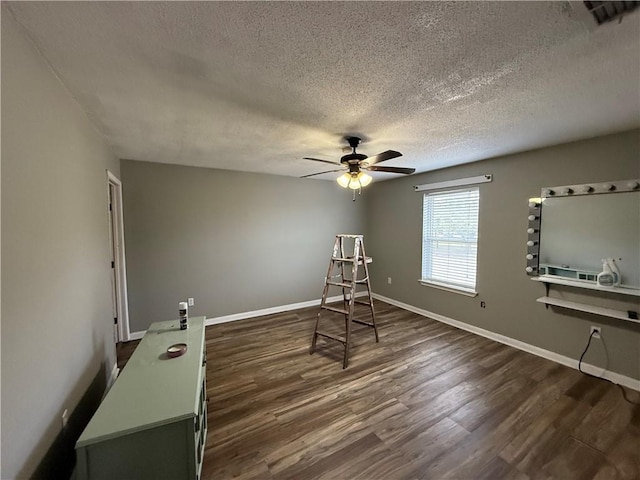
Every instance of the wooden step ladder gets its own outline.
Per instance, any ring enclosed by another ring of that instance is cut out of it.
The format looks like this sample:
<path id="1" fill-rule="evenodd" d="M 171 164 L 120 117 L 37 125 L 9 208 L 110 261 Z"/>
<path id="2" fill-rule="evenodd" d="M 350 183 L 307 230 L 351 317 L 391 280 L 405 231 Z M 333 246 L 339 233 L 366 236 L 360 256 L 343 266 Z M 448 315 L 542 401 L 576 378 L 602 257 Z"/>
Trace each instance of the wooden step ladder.
<path id="1" fill-rule="evenodd" d="M 350 344 L 351 328 L 353 322 L 374 328 L 376 343 L 379 340 L 371 291 L 367 264 L 373 260 L 366 256 L 363 239 L 363 235 L 356 235 L 338 234 L 336 238 L 327 274 L 319 312 L 316 321 L 311 347 L 310 354 L 315 352 L 318 335 L 343 343 L 344 347 L 343 369 L 347 367 Z M 318 330 L 323 312 L 329 312 L 343 315 L 345 322 L 345 337 L 340 336 Z M 342 288 L 343 308 L 339 308 L 327 305 L 327 300 L 330 287 Z M 365 305 L 369 307 L 371 316 L 371 322 L 354 318 L 354 310 L 355 304 Z M 366 287 L 368 301 L 356 300 L 356 289 L 359 284 Z M 352 256 L 346 256 L 345 251 L 345 242 L 352 239 L 354 244 Z M 359 267 L 363 267 L 364 277 L 358 279 Z M 346 276 L 349 264 L 351 268 L 351 276 Z"/>

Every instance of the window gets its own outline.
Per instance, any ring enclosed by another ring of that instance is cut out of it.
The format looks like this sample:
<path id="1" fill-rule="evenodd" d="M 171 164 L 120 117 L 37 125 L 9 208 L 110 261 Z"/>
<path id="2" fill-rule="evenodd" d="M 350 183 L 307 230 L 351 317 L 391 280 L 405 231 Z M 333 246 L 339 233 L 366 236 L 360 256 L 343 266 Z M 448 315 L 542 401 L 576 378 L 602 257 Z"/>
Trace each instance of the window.
<path id="1" fill-rule="evenodd" d="M 475 295 L 476 279 L 478 227 L 479 195 L 478 186 L 462 189 L 443 191 L 425 194 L 423 200 L 423 224 L 422 269 L 421 282 L 427 284 Z"/>

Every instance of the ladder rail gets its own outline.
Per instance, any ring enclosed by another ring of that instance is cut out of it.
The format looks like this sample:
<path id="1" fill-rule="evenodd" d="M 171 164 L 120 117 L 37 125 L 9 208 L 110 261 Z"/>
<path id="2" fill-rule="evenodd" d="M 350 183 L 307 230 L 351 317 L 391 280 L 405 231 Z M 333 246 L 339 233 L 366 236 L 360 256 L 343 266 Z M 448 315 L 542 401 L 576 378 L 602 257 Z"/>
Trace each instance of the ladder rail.
<path id="1" fill-rule="evenodd" d="M 339 249 L 340 257 L 345 259 L 344 237 L 336 237 L 340 247 Z M 345 262 L 340 260 L 339 266 L 340 264 L 341 283 L 345 283 L 346 278 L 345 277 Z M 344 310 L 348 310 L 347 297 L 347 290 L 343 287 L 342 289 Z M 345 321 L 347 321 L 347 317 L 345 315 Z"/>
<path id="2" fill-rule="evenodd" d="M 349 305 L 349 313 L 348 318 L 345 319 L 346 325 L 346 339 L 344 351 L 343 368 L 344 370 L 348 365 L 348 361 L 350 346 L 352 321 L 354 316 L 356 285 L 355 281 L 357 278 L 359 262 L 357 261 L 359 257 L 361 242 L 362 242 L 361 238 L 355 238 L 354 245 L 354 252 L 351 272 L 352 286 L 350 290 Z"/>
<path id="3" fill-rule="evenodd" d="M 331 276 L 332 271 L 333 267 L 332 262 L 330 262 L 325 280 L 325 284 L 322 295 L 321 300 L 321 309 L 317 315 L 310 353 L 314 353 L 316 347 L 317 339 L 317 335 L 321 314 L 323 305 L 325 307 L 330 284 L 328 283 Z M 336 250 L 335 243 L 333 253 L 335 257 Z"/>
<path id="4" fill-rule="evenodd" d="M 375 317 L 375 313 L 373 299 L 369 282 L 369 273 L 366 259 L 367 259 L 365 250 L 364 243 L 362 243 L 362 255 L 364 260 L 363 263 L 366 281 L 368 298 L 372 321 L 373 326 L 376 340 L 376 344 L 379 342 L 379 338 L 377 326 Z"/>

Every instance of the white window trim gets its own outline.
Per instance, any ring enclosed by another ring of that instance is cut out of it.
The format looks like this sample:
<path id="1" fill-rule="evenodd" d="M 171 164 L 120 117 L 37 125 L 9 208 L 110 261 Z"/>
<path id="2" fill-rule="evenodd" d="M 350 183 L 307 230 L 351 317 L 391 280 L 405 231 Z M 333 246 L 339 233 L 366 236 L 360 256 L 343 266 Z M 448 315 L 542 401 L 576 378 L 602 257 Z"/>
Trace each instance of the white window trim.
<path id="1" fill-rule="evenodd" d="M 438 289 L 471 297 L 475 297 L 478 296 L 478 292 L 473 289 L 469 289 L 464 287 L 451 285 L 452 284 L 445 284 L 429 280 L 422 279 L 418 279 L 418 281 L 421 285 Z"/>
<path id="2" fill-rule="evenodd" d="M 479 176 L 466 178 L 420 185 L 414 186 L 414 191 L 420 192 L 466 186 L 490 182 L 492 181 L 492 173 Z"/>
<path id="3" fill-rule="evenodd" d="M 476 281 L 474 287 L 468 287 L 451 283 L 441 282 L 431 279 L 420 278 L 418 281 L 421 285 L 438 289 L 471 297 L 478 297 L 477 288 L 477 257 L 476 260 Z M 471 185 L 479 183 L 488 182 L 492 181 L 492 175 L 485 175 L 481 177 L 474 177 L 448 182 L 442 182 L 439 184 L 430 184 L 414 187 L 417 189 L 422 186 L 421 191 L 435 190 L 437 188 L 427 188 L 431 186 L 436 186 L 441 187 L 443 183 L 448 183 L 447 188 L 441 191 L 444 193 L 453 192 L 460 189 L 465 190 L 464 187 L 475 188 Z M 423 214 L 423 236 L 422 240 L 424 244 L 424 211 Z M 428 193 L 423 193 L 423 199 L 430 194 Z M 478 240 L 476 243 L 476 253 L 478 246 Z M 424 261 L 423 251 L 421 261 Z M 454 183 L 457 188 L 452 189 Z M 479 191 L 479 187 L 475 187 Z"/>

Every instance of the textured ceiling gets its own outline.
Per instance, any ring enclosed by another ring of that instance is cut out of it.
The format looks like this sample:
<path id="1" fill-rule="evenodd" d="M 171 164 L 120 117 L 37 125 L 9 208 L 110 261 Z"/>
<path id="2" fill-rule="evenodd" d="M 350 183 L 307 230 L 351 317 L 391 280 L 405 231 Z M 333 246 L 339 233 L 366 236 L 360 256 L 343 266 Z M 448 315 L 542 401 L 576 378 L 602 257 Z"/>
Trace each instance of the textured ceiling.
<path id="1" fill-rule="evenodd" d="M 358 151 L 370 155 L 392 148 L 405 155 L 384 165 L 413 167 L 423 171 L 632 128 L 640 125 L 640 16 L 636 13 L 597 28 L 581 2 L 53 2 L 3 2 L 3 6 L 22 26 L 120 158 L 297 176 L 326 170 L 323 165 L 301 159 L 306 156 L 339 160 L 345 134 L 361 133 L 367 140 Z M 378 180 L 395 177 L 377 173 Z M 335 178 L 335 174 L 313 178 Z"/>

